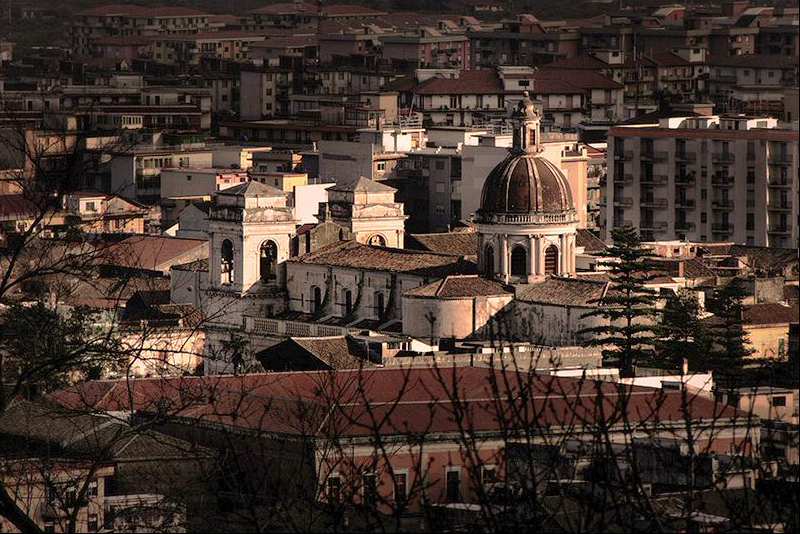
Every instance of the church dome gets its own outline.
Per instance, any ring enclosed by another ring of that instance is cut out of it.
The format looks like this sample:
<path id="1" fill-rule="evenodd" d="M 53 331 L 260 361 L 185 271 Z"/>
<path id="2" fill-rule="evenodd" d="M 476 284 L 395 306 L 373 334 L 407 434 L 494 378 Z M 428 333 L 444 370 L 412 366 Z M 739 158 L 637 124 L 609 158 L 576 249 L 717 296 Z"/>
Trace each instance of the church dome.
<path id="1" fill-rule="evenodd" d="M 517 152 L 510 155 L 490 172 L 484 184 L 482 192 L 479 216 L 483 217 L 493 214 L 565 214 L 575 210 L 569 183 L 560 169 L 550 161 L 536 153 L 521 153 Z"/>

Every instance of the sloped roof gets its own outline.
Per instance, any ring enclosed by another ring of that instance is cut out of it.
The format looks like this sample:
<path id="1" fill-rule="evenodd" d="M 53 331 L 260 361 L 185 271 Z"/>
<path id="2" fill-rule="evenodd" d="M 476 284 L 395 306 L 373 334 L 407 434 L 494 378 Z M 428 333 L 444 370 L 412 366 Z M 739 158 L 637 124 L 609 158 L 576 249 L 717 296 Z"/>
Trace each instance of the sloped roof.
<path id="1" fill-rule="evenodd" d="M 516 286 L 516 299 L 526 302 L 568 306 L 592 307 L 596 305 L 589 301 L 603 297 L 610 285 L 606 282 L 556 277 L 549 277 L 541 282 Z"/>
<path id="2" fill-rule="evenodd" d="M 217 195 L 238 196 L 250 198 L 255 197 L 269 197 L 286 196 L 287 193 L 277 188 L 260 183 L 259 181 L 250 181 L 228 188 L 216 192 Z"/>
<path id="3" fill-rule="evenodd" d="M 205 272 L 209 272 L 209 260 L 206 258 L 172 266 L 172 269 L 183 271 Z"/>
<path id="4" fill-rule="evenodd" d="M 477 255 L 478 239 L 477 233 L 473 232 L 450 232 L 446 233 L 416 234 L 407 234 L 413 242 L 414 248 L 445 254 L 449 254 L 463 256 Z"/>
<path id="5" fill-rule="evenodd" d="M 391 193 L 398 191 L 396 189 L 363 176 L 357 178 L 349 180 L 344 180 L 328 188 L 328 191 L 353 192 Z"/>
<path id="6" fill-rule="evenodd" d="M 494 70 L 486 69 L 474 70 L 460 71 L 458 78 L 442 78 L 436 77 L 426 80 L 418 85 L 415 92 L 421 95 L 458 94 L 499 94 L 504 93 L 504 89 L 500 79 Z"/>
<path id="7" fill-rule="evenodd" d="M 535 74 L 532 92 L 535 93 L 568 91 L 572 88 L 576 88 L 581 90 L 594 89 L 619 89 L 624 86 L 603 75 L 592 70 L 575 69 L 555 68 L 547 66 L 539 69 Z"/>
<path id="8" fill-rule="evenodd" d="M 179 238 L 162 236 L 137 235 L 125 239 L 98 252 L 97 264 L 149 270 L 159 270 L 166 264 L 173 260 L 207 245 L 207 240 Z"/>
<path id="9" fill-rule="evenodd" d="M 745 325 L 759 325 L 786 324 L 800 320 L 800 313 L 796 307 L 787 306 L 779 303 L 763 303 L 743 306 L 742 318 Z"/>
<path id="10" fill-rule="evenodd" d="M 363 347 L 349 336 L 335 336 L 329 337 L 290 338 L 259 353 L 257 357 L 264 368 L 269 371 L 293 371 L 331 369 L 357 369 L 370 364 L 364 361 Z M 288 346 L 293 344 L 297 345 L 302 351 L 291 350 Z"/>
<path id="11" fill-rule="evenodd" d="M 452 275 L 428 284 L 406 291 L 403 296 L 430 298 L 456 299 L 508 295 L 514 294 L 513 287 L 475 275 Z"/>
<path id="12" fill-rule="evenodd" d="M 604 242 L 590 231 L 586 229 L 578 228 L 576 235 L 576 246 L 583 247 L 585 252 L 589 253 L 596 252 L 602 252 L 608 248 Z"/>
<path id="13" fill-rule="evenodd" d="M 426 277 L 442 277 L 452 274 L 473 274 L 476 269 L 475 263 L 458 256 L 366 245 L 352 241 L 333 244 L 311 253 L 288 259 L 287 263 L 300 263 L 369 270 L 399 272 Z"/>
<path id="14" fill-rule="evenodd" d="M 137 5 L 127 4 L 112 4 L 92 8 L 82 11 L 79 15 L 88 16 L 120 16 L 157 17 L 174 17 L 197 16 L 205 16 L 209 14 L 193 9 L 182 7 L 145 7 Z"/>

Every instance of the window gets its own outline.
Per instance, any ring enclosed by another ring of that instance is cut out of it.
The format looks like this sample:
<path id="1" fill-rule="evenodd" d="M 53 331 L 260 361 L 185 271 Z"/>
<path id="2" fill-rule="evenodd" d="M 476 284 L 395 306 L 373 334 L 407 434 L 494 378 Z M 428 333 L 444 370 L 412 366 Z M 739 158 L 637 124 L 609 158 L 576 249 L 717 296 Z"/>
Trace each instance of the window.
<path id="1" fill-rule="evenodd" d="M 746 224 L 746 229 L 749 230 L 754 230 L 754 214 L 752 213 L 747 213 Z"/>
<path id="2" fill-rule="evenodd" d="M 277 245 L 272 241 L 265 241 L 260 248 L 260 276 L 262 281 L 265 282 L 273 281 L 277 279 L 277 260 L 278 252 Z"/>
<path id="3" fill-rule="evenodd" d="M 375 316 L 379 318 L 384 314 L 385 310 L 385 301 L 384 296 L 382 292 L 375 292 L 373 298 Z"/>
<path id="4" fill-rule="evenodd" d="M 558 248 L 554 245 L 549 245 L 545 250 L 545 274 L 556 274 L 558 269 Z"/>
<path id="5" fill-rule="evenodd" d="M 521 246 L 517 246 L 512 250 L 511 259 L 511 276 L 527 276 L 527 266 L 526 249 Z"/>
<path id="6" fill-rule="evenodd" d="M 328 477 L 327 482 L 327 497 L 329 501 L 335 502 L 339 500 L 340 496 L 341 484 L 341 480 L 339 476 L 332 475 Z"/>
<path id="7" fill-rule="evenodd" d="M 484 274 L 488 277 L 492 277 L 494 270 L 494 251 L 492 245 L 486 245 L 485 249 L 484 260 Z"/>
<path id="8" fill-rule="evenodd" d="M 436 182 L 435 185 L 435 192 L 438 193 L 444 193 L 445 191 L 445 187 L 443 182 Z"/>
<path id="9" fill-rule="evenodd" d="M 386 169 L 386 163 L 384 162 L 378 162 L 377 165 L 377 170 L 380 171 L 385 171 Z"/>
<path id="10" fill-rule="evenodd" d="M 395 472 L 393 478 L 393 497 L 395 502 L 402 502 L 406 500 L 407 494 L 407 473 L 403 472 Z"/>
<path id="11" fill-rule="evenodd" d="M 438 170 L 444 170 L 445 166 L 445 162 L 443 160 L 439 159 L 438 158 L 435 162 L 435 169 Z"/>
<path id="12" fill-rule="evenodd" d="M 98 484 L 97 480 L 92 480 L 89 484 L 87 492 L 89 497 L 94 497 L 98 496 Z"/>
<path id="13" fill-rule="evenodd" d="M 773 396 L 771 400 L 772 402 L 772 406 L 775 407 L 785 407 L 786 405 L 786 396 L 782 395 L 780 396 Z"/>
<path id="14" fill-rule="evenodd" d="M 350 314 L 353 308 L 352 299 L 352 291 L 346 288 L 342 290 L 342 295 L 341 310 L 342 316 L 346 316 Z"/>
<path id="15" fill-rule="evenodd" d="M 87 529 L 90 532 L 98 532 L 98 515 L 94 513 L 88 514 Z"/>
<path id="16" fill-rule="evenodd" d="M 322 312 L 322 301 L 321 288 L 317 286 L 312 286 L 312 313 L 316 314 Z"/>
<path id="17" fill-rule="evenodd" d="M 375 474 L 365 474 L 363 477 L 363 503 L 368 506 L 374 506 L 377 499 L 377 486 Z"/>
<path id="18" fill-rule="evenodd" d="M 754 184 L 755 182 L 755 168 L 753 167 L 748 167 L 747 170 L 747 176 L 746 180 L 747 180 L 746 184 Z"/>
<path id="19" fill-rule="evenodd" d="M 221 277 L 221 283 L 226 284 L 233 283 L 234 279 L 233 252 L 233 246 L 231 240 L 226 239 L 222 242 L 220 251 L 221 261 L 220 267 Z"/>
<path id="20" fill-rule="evenodd" d="M 86 206 L 87 211 L 92 211 L 92 212 L 96 210 L 96 207 L 95 202 L 88 202 L 87 201 Z"/>
<path id="21" fill-rule="evenodd" d="M 460 468 L 449 468 L 446 472 L 446 500 L 451 503 L 456 502 L 460 502 Z"/>
<path id="22" fill-rule="evenodd" d="M 496 483 L 498 479 L 496 466 L 484 466 L 482 469 L 482 484 L 485 486 Z"/>

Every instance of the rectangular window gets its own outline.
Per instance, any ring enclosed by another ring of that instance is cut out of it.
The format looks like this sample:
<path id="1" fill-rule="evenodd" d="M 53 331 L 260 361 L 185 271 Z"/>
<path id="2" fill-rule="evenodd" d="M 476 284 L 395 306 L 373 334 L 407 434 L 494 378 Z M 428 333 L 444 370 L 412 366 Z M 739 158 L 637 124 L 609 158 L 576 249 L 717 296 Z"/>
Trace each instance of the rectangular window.
<path id="1" fill-rule="evenodd" d="M 435 165 L 436 170 L 444 170 L 445 166 L 445 162 L 442 160 L 436 160 Z"/>
<path id="2" fill-rule="evenodd" d="M 460 502 L 460 469 L 458 468 L 453 469 L 449 468 L 446 472 L 446 497 L 447 501 L 452 503 L 456 502 Z"/>
<path id="3" fill-rule="evenodd" d="M 786 405 L 786 396 L 781 395 L 783 396 L 773 396 L 772 399 L 772 406 L 775 407 L 785 407 Z"/>
<path id="4" fill-rule="evenodd" d="M 395 473 L 393 479 L 393 496 L 395 502 L 401 502 L 405 500 L 407 496 L 407 473 Z"/>
<path id="5" fill-rule="evenodd" d="M 92 514 L 88 514 L 87 529 L 90 532 L 98 532 L 98 515 L 93 513 Z"/>
<path id="6" fill-rule="evenodd" d="M 484 466 L 482 470 L 482 484 L 485 486 L 490 485 L 496 483 L 498 479 L 496 466 Z"/>
<path id="7" fill-rule="evenodd" d="M 436 182 L 435 187 L 436 194 L 437 193 L 444 193 L 445 191 L 445 187 L 443 182 Z"/>
<path id="8" fill-rule="evenodd" d="M 754 230 L 754 214 L 752 213 L 747 213 L 746 225 L 746 229 L 749 230 Z"/>
<path id="9" fill-rule="evenodd" d="M 367 474 L 363 476 L 363 501 L 365 505 L 372 506 L 376 503 L 377 497 L 377 487 L 376 478 L 375 474 Z"/>
<path id="10" fill-rule="evenodd" d="M 327 497 L 329 501 L 338 501 L 340 497 L 341 484 L 341 480 L 339 476 L 329 476 L 327 480 Z"/>

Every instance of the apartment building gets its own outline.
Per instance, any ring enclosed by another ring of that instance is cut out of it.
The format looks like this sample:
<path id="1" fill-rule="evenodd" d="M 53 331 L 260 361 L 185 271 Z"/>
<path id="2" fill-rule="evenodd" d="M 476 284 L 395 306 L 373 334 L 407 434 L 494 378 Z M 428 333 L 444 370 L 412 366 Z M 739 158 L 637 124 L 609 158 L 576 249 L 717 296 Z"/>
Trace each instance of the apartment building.
<path id="1" fill-rule="evenodd" d="M 241 71 L 240 80 L 240 115 L 243 120 L 256 120 L 266 117 L 272 117 L 278 115 L 287 115 L 289 111 L 289 95 L 293 80 L 293 75 L 290 70 L 273 67 L 265 67 L 263 68 L 251 68 Z"/>
<path id="2" fill-rule="evenodd" d="M 607 169 L 608 175 L 604 191 L 607 225 L 604 232 L 607 240 L 613 227 L 629 224 L 639 229 L 643 238 L 649 240 L 677 239 L 695 241 L 725 241 L 749 245 L 796 248 L 798 243 L 798 129 L 779 128 L 776 119 L 745 117 L 696 116 L 662 119 L 656 124 L 614 128 L 609 133 Z"/>
<path id="3" fill-rule="evenodd" d="M 243 61 L 246 56 L 247 47 L 252 43 L 260 42 L 266 39 L 266 35 L 249 32 L 235 31 L 217 31 L 215 32 L 188 34 L 174 34 L 162 35 L 153 41 L 153 57 L 158 61 L 183 65 L 199 65 L 202 58 L 208 57 L 238 61 Z"/>
<path id="4" fill-rule="evenodd" d="M 142 36 L 177 33 L 198 33 L 202 31 L 211 31 L 222 25 L 214 22 L 213 16 L 203 12 L 183 7 L 157 7 L 151 8 L 127 4 L 119 4 L 95 7 L 81 12 L 76 23 L 71 28 L 72 47 L 76 55 L 87 57 L 92 53 L 92 42 L 96 39 L 115 36 Z"/>
<path id="5" fill-rule="evenodd" d="M 421 68 L 434 67 L 439 67 L 465 69 L 469 68 L 470 49 L 469 48 L 470 42 L 468 37 L 462 33 L 445 33 L 437 29 L 428 27 L 417 28 L 414 33 L 380 37 L 383 58 L 418 61 Z"/>

